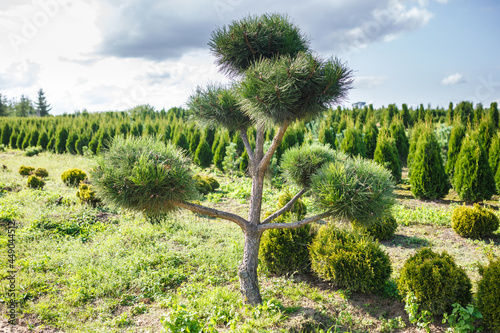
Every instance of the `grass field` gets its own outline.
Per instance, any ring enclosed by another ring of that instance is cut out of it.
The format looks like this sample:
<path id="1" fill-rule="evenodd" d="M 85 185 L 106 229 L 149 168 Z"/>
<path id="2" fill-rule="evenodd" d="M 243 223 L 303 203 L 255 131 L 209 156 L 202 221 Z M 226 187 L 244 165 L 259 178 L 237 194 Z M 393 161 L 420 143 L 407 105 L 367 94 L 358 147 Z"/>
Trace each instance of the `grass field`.
<path id="1" fill-rule="evenodd" d="M 74 167 L 89 170 L 93 164 L 92 158 L 44 153 L 28 158 L 19 151 L 0 152 L 0 166 L 5 165 L 6 169 L 0 172 L 0 220 L 19 223 L 15 236 L 16 268 L 15 280 L 18 305 L 17 325 L 9 328 L 16 332 L 160 332 L 164 327 L 179 327 L 181 322 L 194 328 L 204 326 L 206 331 L 275 332 L 425 332 L 409 323 L 403 304 L 390 290 L 383 295 L 362 294 L 336 288 L 312 275 L 272 276 L 261 265 L 259 278 L 264 303 L 254 308 L 244 305 L 241 300 L 237 270 L 243 251 L 243 234 L 234 223 L 201 217 L 183 210 L 160 225 L 150 225 L 141 214 L 109 208 L 93 208 L 81 204 L 75 194 L 77 189 L 65 186 L 60 178 L 61 172 Z M 419 248 L 429 246 L 439 252 L 445 250 L 454 257 L 458 265 L 465 268 L 475 287 L 478 277 L 477 263 L 487 263 L 487 253 L 500 254 L 500 236 L 497 232 L 492 239 L 473 241 L 458 237 L 450 227 L 452 205 L 462 204 L 452 192 L 444 200 L 424 202 L 413 199 L 405 181 L 396 188 L 398 202 L 393 209 L 399 225 L 395 238 L 380 244 L 391 256 L 394 280 L 405 260 Z M 246 179 L 231 179 L 211 170 L 221 184 L 220 190 L 206 197 L 204 204 L 245 215 L 245 205 L 250 193 L 250 182 Z M 7 233 L 5 227 L 0 227 L 1 277 L 0 293 L 2 318 L 0 329 L 8 329 L 5 300 L 7 296 Z M 44 167 L 50 172 L 44 190 L 34 190 L 26 188 L 26 180 L 16 172 L 21 165 Z M 265 211 L 275 206 L 279 190 L 269 186 L 264 195 Z M 441 318 L 435 318 L 431 332 L 445 332 L 447 327 L 441 324 Z M 498 196 L 489 203 L 498 210 Z M 311 206 L 311 199 L 306 198 L 306 202 Z"/>

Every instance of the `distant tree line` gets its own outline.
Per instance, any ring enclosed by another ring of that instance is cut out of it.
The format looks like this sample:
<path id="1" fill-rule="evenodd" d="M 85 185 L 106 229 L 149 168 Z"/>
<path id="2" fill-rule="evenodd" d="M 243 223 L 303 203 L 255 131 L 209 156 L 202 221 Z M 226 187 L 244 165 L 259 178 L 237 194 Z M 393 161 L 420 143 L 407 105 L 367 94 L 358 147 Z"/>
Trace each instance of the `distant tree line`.
<path id="1" fill-rule="evenodd" d="M 44 91 L 40 89 L 37 94 L 37 98 L 33 101 L 28 97 L 22 94 L 19 100 L 15 99 L 9 99 L 4 95 L 0 93 L 0 117 L 14 116 L 17 117 L 30 117 L 34 116 L 43 117 L 48 116 L 51 109 L 51 105 L 47 102 Z"/>

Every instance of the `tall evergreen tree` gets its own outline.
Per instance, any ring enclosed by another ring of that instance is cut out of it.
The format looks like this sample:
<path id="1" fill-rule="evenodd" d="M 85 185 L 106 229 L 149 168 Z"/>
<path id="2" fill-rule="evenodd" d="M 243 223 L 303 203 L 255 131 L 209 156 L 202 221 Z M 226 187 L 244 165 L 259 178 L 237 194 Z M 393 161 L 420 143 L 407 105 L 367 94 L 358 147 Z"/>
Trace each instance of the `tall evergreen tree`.
<path id="1" fill-rule="evenodd" d="M 447 123 L 450 125 L 452 125 L 454 121 L 455 118 L 453 104 L 451 101 L 449 104 L 449 107 L 447 113 Z"/>
<path id="2" fill-rule="evenodd" d="M 490 105 L 489 112 L 489 116 L 492 120 L 495 127 L 496 128 L 500 127 L 499 126 L 499 115 L 498 111 L 497 102 L 492 102 Z"/>
<path id="3" fill-rule="evenodd" d="M 405 129 L 403 121 L 400 117 L 395 117 L 390 125 L 390 131 L 391 135 L 394 140 L 398 153 L 399 158 L 402 166 L 407 164 L 407 160 L 409 148 L 409 141 L 407 135 L 406 137 Z"/>
<path id="4" fill-rule="evenodd" d="M 22 94 L 19 103 L 15 103 L 15 115 L 19 117 L 27 117 L 33 114 L 33 110 L 34 110 L 31 100 L 23 95 Z"/>
<path id="5" fill-rule="evenodd" d="M 40 88 L 38 92 L 37 100 L 35 103 L 35 107 L 36 115 L 39 117 L 44 117 L 49 115 L 49 111 L 51 110 L 51 106 L 47 103 L 44 91 Z"/>
<path id="6" fill-rule="evenodd" d="M 411 117 L 407 104 L 402 104 L 402 118 L 405 128 L 409 128 L 412 123 L 411 121 Z"/>
<path id="7" fill-rule="evenodd" d="M 12 129 L 8 122 L 5 122 L 3 125 L 1 133 L 0 142 L 0 144 L 4 144 L 6 146 L 10 145 L 9 144 L 9 140 L 12 133 Z"/>
<path id="8" fill-rule="evenodd" d="M 465 137 L 466 130 L 464 125 L 457 119 L 453 124 L 448 145 L 447 160 L 446 164 L 445 169 L 450 178 L 453 179 L 454 169 L 458 154 L 459 154 L 463 138 Z"/>
<path id="9" fill-rule="evenodd" d="M 396 181 L 399 182 L 401 179 L 402 173 L 402 169 L 398 151 L 396 148 L 395 139 L 389 135 L 389 130 L 384 130 L 386 131 L 381 131 L 377 139 L 376 148 L 374 152 L 374 161 L 382 165 L 391 171 L 391 173 Z"/>
<path id="10" fill-rule="evenodd" d="M 350 156 L 357 156 L 366 157 L 366 150 L 365 143 L 362 137 L 362 133 L 355 127 L 351 123 L 344 132 L 344 137 L 340 145 L 340 149 Z"/>
<path id="11" fill-rule="evenodd" d="M 477 133 L 469 131 L 464 138 L 455 165 L 455 171 L 453 179 L 453 187 L 461 199 L 470 202 L 475 202 L 483 200 L 489 200 L 496 191 L 495 180 L 492 171 L 488 162 L 488 158 L 485 150 Z"/>
<path id="12" fill-rule="evenodd" d="M 47 132 L 45 131 L 44 130 L 40 136 L 39 135 L 38 141 L 36 145 L 41 147 L 43 150 L 47 150 L 47 149 L 49 142 L 49 137 Z"/>
<path id="13" fill-rule="evenodd" d="M 412 194 L 419 199 L 435 199 L 444 197 L 448 193 L 450 186 L 448 177 L 445 171 L 442 158 L 440 153 L 441 149 L 437 140 L 433 127 L 430 125 L 426 125 L 421 130 L 411 165 L 410 182 Z"/>
<path id="14" fill-rule="evenodd" d="M 471 102 L 466 101 L 462 101 L 456 106 L 455 111 L 455 117 L 458 117 L 459 121 L 463 123 L 464 124 L 473 123 L 474 110 L 473 105 Z"/>
<path id="15" fill-rule="evenodd" d="M 68 131 L 64 128 L 60 128 L 56 133 L 55 149 L 56 153 L 61 154 L 63 154 L 66 150 L 66 142 L 68 138 Z"/>
<path id="16" fill-rule="evenodd" d="M 0 117 L 3 117 L 8 116 L 8 107 L 7 102 L 4 96 L 0 93 Z"/>
<path id="17" fill-rule="evenodd" d="M 365 125 L 364 130 L 364 135 L 365 149 L 366 157 L 370 159 L 373 159 L 377 143 L 377 140 L 379 132 L 374 119 L 370 118 Z"/>

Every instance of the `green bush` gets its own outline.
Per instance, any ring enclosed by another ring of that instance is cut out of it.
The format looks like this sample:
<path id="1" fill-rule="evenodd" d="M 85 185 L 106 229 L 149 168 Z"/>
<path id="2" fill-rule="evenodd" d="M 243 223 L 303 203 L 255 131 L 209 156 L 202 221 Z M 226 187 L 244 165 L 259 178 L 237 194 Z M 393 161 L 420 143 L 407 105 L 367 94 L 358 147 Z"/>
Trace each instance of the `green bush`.
<path id="1" fill-rule="evenodd" d="M 75 195 L 79 198 L 82 203 L 85 203 L 95 207 L 100 204 L 101 200 L 96 195 L 96 193 L 93 189 L 92 185 L 81 182 L 79 186 L 78 190 Z"/>
<path id="2" fill-rule="evenodd" d="M 363 140 L 361 131 L 352 124 L 350 124 L 344 132 L 344 137 L 340 145 L 340 149 L 348 155 L 353 157 L 358 156 L 365 157 L 366 153 L 366 149 L 364 140 Z"/>
<path id="3" fill-rule="evenodd" d="M 22 176 L 29 176 L 35 169 L 34 167 L 21 165 L 19 169 L 19 174 Z"/>
<path id="4" fill-rule="evenodd" d="M 45 181 L 41 178 L 34 175 L 32 175 L 28 177 L 27 182 L 27 186 L 34 189 L 42 189 L 45 185 Z"/>
<path id="5" fill-rule="evenodd" d="M 303 201 L 301 200 L 303 199 L 298 199 L 294 204 L 292 208 L 288 213 L 290 213 L 294 216 L 296 220 L 301 220 L 306 216 L 307 212 L 307 207 Z M 286 190 L 279 195 L 277 209 L 279 209 L 285 206 L 293 197 L 292 193 L 290 191 Z"/>
<path id="6" fill-rule="evenodd" d="M 390 170 L 393 177 L 396 182 L 400 182 L 402 175 L 402 166 L 397 148 L 396 147 L 395 142 L 393 138 L 389 136 L 387 131 L 380 131 L 377 142 L 373 158 L 375 162 L 379 163 L 385 167 Z"/>
<path id="7" fill-rule="evenodd" d="M 346 159 L 345 155 L 332 149 L 326 145 L 318 144 L 314 144 L 310 145 L 305 145 L 288 149 L 282 156 L 280 167 L 283 171 L 284 178 L 293 182 L 300 187 L 309 187 L 311 184 L 311 178 L 325 163 L 333 161 L 337 159 Z"/>
<path id="8" fill-rule="evenodd" d="M 394 202 L 394 181 L 389 171 L 382 166 L 373 161 L 360 158 L 353 159 L 349 158 L 344 161 L 338 161 L 324 165 L 312 178 L 312 184 L 313 192 L 316 196 L 319 207 L 324 210 L 330 213 L 333 218 L 349 222 L 357 219 L 359 223 L 371 224 L 374 218 L 384 215 Z"/>
<path id="9" fill-rule="evenodd" d="M 371 237 L 354 232 L 350 232 L 336 228 L 333 224 L 321 228 L 310 246 L 310 252 L 311 266 L 312 270 L 322 278 L 330 281 L 336 286 L 354 291 L 369 292 L 381 290 L 391 275 L 391 265 L 389 257 L 380 247 L 378 243 L 372 241 Z"/>
<path id="10" fill-rule="evenodd" d="M 477 133 L 469 132 L 463 140 L 460 151 L 456 160 L 453 182 L 453 186 L 461 199 L 468 202 L 475 202 L 483 200 L 489 200 L 496 191 L 495 180 L 492 171 L 488 162 L 488 157 Z"/>
<path id="11" fill-rule="evenodd" d="M 475 203 L 474 207 L 460 206 L 454 209 L 451 219 L 452 227 L 456 233 L 463 237 L 475 239 L 482 238 L 491 234 L 498 229 L 499 221 L 496 215 L 491 210 L 483 208 Z"/>
<path id="12" fill-rule="evenodd" d="M 408 153 L 409 149 L 409 141 L 407 136 L 406 136 L 404 123 L 401 117 L 394 117 L 390 125 L 390 131 L 391 135 L 395 142 L 396 149 L 398 153 L 399 158 L 402 165 L 405 165 L 407 162 Z"/>
<path id="13" fill-rule="evenodd" d="M 182 151 L 171 144 L 165 144 L 160 138 L 150 137 L 132 137 L 124 138 L 120 136 L 116 136 L 107 149 L 103 150 L 97 158 L 97 167 L 91 171 L 92 184 L 94 185 L 99 196 L 105 203 L 145 213 L 147 215 L 158 215 L 165 214 L 177 210 L 177 203 L 194 199 L 197 195 L 195 184 L 190 168 L 190 161 Z"/>
<path id="14" fill-rule="evenodd" d="M 216 179 L 212 177 L 198 174 L 197 174 L 193 176 L 193 178 L 195 180 L 195 184 L 196 188 L 201 194 L 205 195 L 216 190 L 216 189 L 220 187 L 220 185 Z"/>
<path id="15" fill-rule="evenodd" d="M 43 149 L 40 147 L 27 147 L 25 151 L 25 156 L 31 157 L 32 156 L 38 155 Z"/>
<path id="16" fill-rule="evenodd" d="M 211 166 L 212 160 L 212 154 L 211 149 L 204 137 L 199 143 L 195 153 L 194 162 L 203 168 L 207 168 Z"/>
<path id="17" fill-rule="evenodd" d="M 41 178 L 47 178 L 49 175 L 48 171 L 44 168 L 38 168 L 34 171 L 34 175 Z"/>
<path id="18" fill-rule="evenodd" d="M 435 199 L 444 197 L 448 192 L 450 188 L 448 177 L 444 169 L 444 165 L 441 155 L 441 150 L 432 126 L 425 126 L 420 132 L 415 152 L 412 155 L 410 179 L 411 191 L 414 196 L 419 199 Z"/>
<path id="19" fill-rule="evenodd" d="M 452 309 L 452 304 L 457 303 L 465 306 L 472 301 L 471 282 L 464 270 L 456 265 L 452 257 L 445 251 L 441 254 L 434 253 L 430 248 L 423 248 L 408 259 L 405 263 L 400 273 L 400 277 L 397 281 L 399 293 L 404 297 L 411 292 L 413 292 L 422 311 L 426 310 L 431 312 L 434 315 L 440 315 Z"/>
<path id="20" fill-rule="evenodd" d="M 494 260 L 490 260 L 489 266 L 480 266 L 479 272 L 482 277 L 478 284 L 477 293 L 477 303 L 479 311 L 482 313 L 484 322 L 493 332 L 500 332 L 500 259 L 496 259 Z"/>
<path id="21" fill-rule="evenodd" d="M 364 139 L 366 151 L 366 157 L 373 160 L 375 151 L 377 144 L 377 142 L 379 131 L 374 120 L 373 119 L 371 120 L 365 124 L 364 133 Z"/>
<path id="22" fill-rule="evenodd" d="M 365 232 L 376 239 L 380 241 L 384 240 L 388 240 L 392 238 L 398 226 L 396 219 L 391 215 L 387 216 L 383 216 L 375 220 L 372 224 L 368 226 L 364 226 L 363 224 L 359 224 L 355 221 L 351 222 L 354 229 L 358 229 L 363 232 Z"/>
<path id="23" fill-rule="evenodd" d="M 66 171 L 61 174 L 61 178 L 64 183 L 70 186 L 79 186 L 80 182 L 84 181 L 87 177 L 87 174 L 83 171 L 79 169 L 75 168 L 73 168 Z"/>

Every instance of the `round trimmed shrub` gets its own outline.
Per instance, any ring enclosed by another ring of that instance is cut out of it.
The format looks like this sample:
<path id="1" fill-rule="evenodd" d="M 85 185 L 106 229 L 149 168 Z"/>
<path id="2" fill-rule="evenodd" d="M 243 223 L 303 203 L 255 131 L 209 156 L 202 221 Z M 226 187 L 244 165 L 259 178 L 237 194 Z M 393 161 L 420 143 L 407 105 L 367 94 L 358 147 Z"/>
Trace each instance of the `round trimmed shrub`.
<path id="1" fill-rule="evenodd" d="M 323 166 L 312 178 L 312 188 L 321 209 L 330 213 L 333 218 L 348 222 L 356 220 L 360 223 L 370 225 L 374 219 L 384 215 L 387 209 L 391 207 L 394 202 L 394 182 L 391 173 L 385 168 L 374 161 L 361 158 L 349 158 L 344 161 L 336 161 Z"/>
<path id="2" fill-rule="evenodd" d="M 195 180 L 195 184 L 196 188 L 201 194 L 205 195 L 216 190 L 216 189 L 220 187 L 220 185 L 216 179 L 212 177 L 197 174 L 192 178 Z"/>
<path id="3" fill-rule="evenodd" d="M 96 193 L 93 189 L 92 185 L 85 183 L 81 182 L 79 186 L 78 190 L 75 195 L 79 198 L 82 203 L 85 203 L 90 205 L 94 207 L 98 205 L 101 201 L 96 195 Z"/>
<path id="4" fill-rule="evenodd" d="M 22 176 L 29 176 L 35 169 L 34 167 L 21 165 L 19 169 L 19 174 Z"/>
<path id="5" fill-rule="evenodd" d="M 482 277 L 478 284 L 477 293 L 477 303 L 479 311 L 482 313 L 484 322 L 493 332 L 500 332 L 500 259 L 491 260 L 487 267 L 480 266 L 479 272 Z"/>
<path id="6" fill-rule="evenodd" d="M 475 203 L 474 207 L 460 206 L 455 208 L 452 214 L 451 221 L 453 230 L 459 235 L 467 238 L 478 239 L 490 235 L 499 228 L 499 218 L 490 210 L 484 208 Z"/>
<path id="7" fill-rule="evenodd" d="M 150 137 L 134 137 L 124 138 L 120 136 L 114 138 L 108 148 L 103 150 L 97 158 L 97 167 L 91 171 L 92 184 L 94 185 L 99 196 L 105 203 L 145 213 L 148 216 L 165 214 L 177 210 L 177 202 L 184 202 L 196 198 L 198 194 L 190 167 L 190 161 L 186 156 L 184 152 L 170 143 L 166 144 L 158 138 Z"/>
<path id="8" fill-rule="evenodd" d="M 311 184 L 311 176 L 317 172 L 325 163 L 333 161 L 337 159 L 346 159 L 345 155 L 330 148 L 329 146 L 320 144 L 311 144 L 289 149 L 282 155 L 280 166 L 283 171 L 284 177 L 285 179 L 289 179 L 300 187 L 309 187 Z"/>
<path id="9" fill-rule="evenodd" d="M 66 171 L 61 174 L 61 178 L 64 183 L 69 186 L 77 186 L 83 181 L 87 178 L 87 174 L 83 171 L 77 168 L 73 168 Z"/>
<path id="10" fill-rule="evenodd" d="M 49 176 L 49 175 L 48 171 L 44 168 L 38 168 L 34 171 L 34 175 L 41 178 L 45 178 Z"/>
<path id="11" fill-rule="evenodd" d="M 259 256 L 262 262 L 272 274 L 283 274 L 296 272 L 303 273 L 309 271 L 310 266 L 309 253 L 308 248 L 313 238 L 313 233 L 311 229 L 311 225 L 308 224 L 303 227 L 291 229 L 271 229 L 266 231 L 262 236 L 260 247 Z M 294 204 L 291 210 L 281 215 L 273 221 L 279 223 L 290 222 L 293 220 L 300 220 L 304 218 L 307 213 L 307 208 L 300 198 Z M 279 196 L 277 210 L 286 205 L 293 197 L 289 191 L 285 191 Z"/>
<path id="12" fill-rule="evenodd" d="M 270 273 L 279 275 L 283 274 L 296 272 L 303 273 L 309 271 L 310 265 L 309 253 L 308 246 L 312 243 L 311 226 L 312 225 L 308 224 L 303 227 L 291 229 L 271 229 L 264 232 L 261 240 L 259 256 L 263 264 L 266 266 Z M 274 221 L 279 222 L 286 222 L 290 220 L 290 215 L 282 217 L 283 215 Z"/>
<path id="13" fill-rule="evenodd" d="M 471 282 L 464 270 L 456 265 L 452 257 L 446 252 L 438 254 L 427 248 L 423 248 L 408 259 L 405 263 L 400 273 L 400 277 L 397 281 L 399 293 L 405 298 L 408 293 L 413 292 L 422 311 L 425 310 L 429 311 L 434 315 L 440 315 L 452 309 L 452 304 L 459 303 L 464 307 L 472 301 Z"/>
<path id="14" fill-rule="evenodd" d="M 45 181 L 41 178 L 34 175 L 32 175 L 28 177 L 27 181 L 27 185 L 29 188 L 38 189 L 42 189 L 45 185 Z"/>
<path id="15" fill-rule="evenodd" d="M 372 292 L 380 289 L 390 277 L 391 273 L 391 265 L 389 257 L 381 248 L 378 243 L 373 241 L 369 236 L 336 228 L 332 223 L 321 228 L 312 243 L 310 247 L 311 269 L 323 279 L 331 281 L 335 285 L 342 288 L 347 288 L 353 291 Z"/>
<path id="16" fill-rule="evenodd" d="M 364 226 L 363 224 L 359 224 L 355 221 L 351 222 L 354 229 L 357 229 L 362 232 L 365 232 L 379 241 L 392 239 L 398 226 L 396 219 L 391 215 L 388 216 L 383 216 L 375 220 L 372 224 L 368 226 Z"/>

